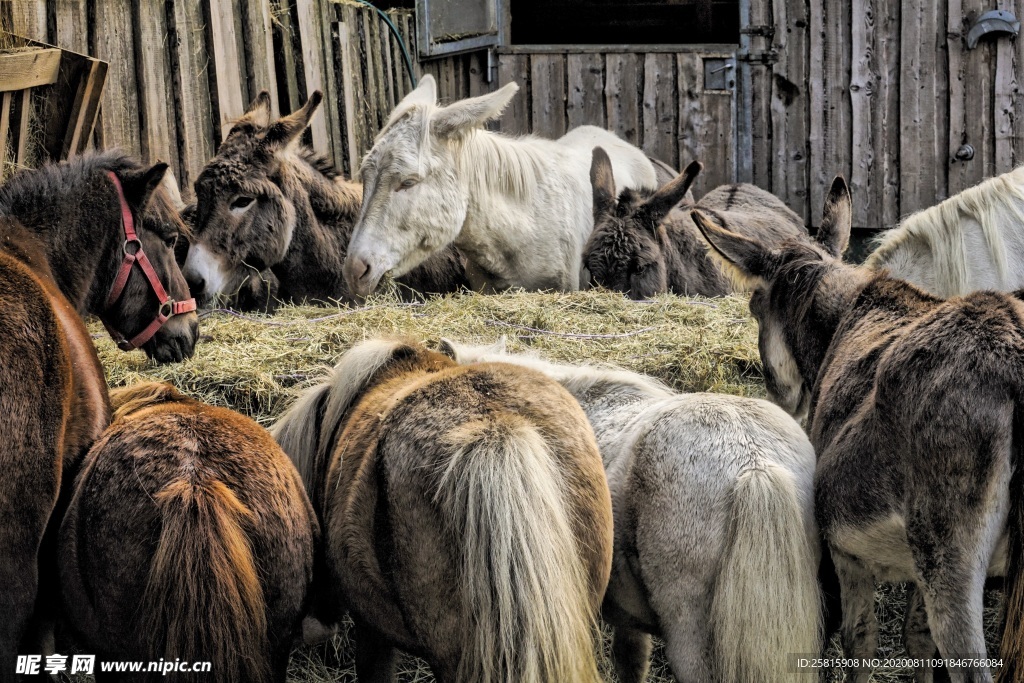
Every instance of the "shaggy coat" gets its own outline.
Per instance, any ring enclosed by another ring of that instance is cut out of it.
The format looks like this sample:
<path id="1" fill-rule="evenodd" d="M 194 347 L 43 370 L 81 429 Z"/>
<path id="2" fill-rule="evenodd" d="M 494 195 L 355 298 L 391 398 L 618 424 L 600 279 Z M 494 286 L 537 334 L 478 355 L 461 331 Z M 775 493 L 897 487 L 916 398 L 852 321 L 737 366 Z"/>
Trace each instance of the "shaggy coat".
<path id="1" fill-rule="evenodd" d="M 204 305 L 220 298 L 236 308 L 272 311 L 280 301 L 354 302 L 356 298 L 346 284 L 341 271 L 362 200 L 362 185 L 345 180 L 333 166 L 300 142 L 300 138 L 322 100 L 318 90 L 300 111 L 272 122 L 269 94 L 264 91 L 254 100 L 246 114 L 235 123 L 216 155 L 199 174 L 195 186 L 197 202 L 192 214 L 193 242 L 183 266 L 194 296 Z M 460 255 L 449 247 L 396 281 L 403 296 L 457 292 L 467 285 Z"/>
<path id="2" fill-rule="evenodd" d="M 820 651 L 818 573 L 819 543 L 813 508 L 814 451 L 798 423 L 768 401 L 713 394 L 676 394 L 653 379 L 625 371 L 555 364 L 530 356 L 505 354 L 502 348 L 468 348 L 447 341 L 447 349 L 459 362 L 510 362 L 535 369 L 558 381 L 579 401 L 596 433 L 611 491 L 615 521 L 615 559 L 602 613 L 614 628 L 613 657 L 621 683 L 641 683 L 646 680 L 652 633 L 662 637 L 675 680 L 765 683 L 783 680 L 791 664 L 785 654 Z"/>
<path id="3" fill-rule="evenodd" d="M 234 412 L 186 398 L 166 384 L 147 383 L 111 392 L 115 420 L 89 453 L 60 532 L 60 570 L 67 623 L 85 650 L 107 660 L 211 661 L 211 674 L 173 674 L 173 679 L 186 682 L 213 680 L 237 683 L 284 682 L 290 649 L 299 629 L 312 576 L 316 520 L 295 468 L 264 428 Z M 130 680 L 166 680 L 164 673 Z"/>
<path id="4" fill-rule="evenodd" d="M 583 261 L 592 285 L 626 293 L 631 299 L 644 300 L 666 291 L 681 295 L 721 296 L 734 290 L 735 284 L 708 254 L 708 248 L 689 215 L 690 186 L 702 169 L 700 162 L 693 162 L 678 176 L 655 191 L 625 189 L 616 196 L 611 162 L 602 148 L 594 148 L 591 170 L 594 206 L 594 229 L 583 251 Z M 719 224 L 744 235 L 777 243 L 796 237 L 807 237 L 807 232 L 800 218 L 775 196 L 751 184 L 732 184 L 719 187 L 705 195 L 694 205 Z"/>
<path id="5" fill-rule="evenodd" d="M 55 536 L 75 473 L 86 452 L 108 423 L 110 414 L 106 384 L 93 343 L 80 315 L 94 312 L 123 332 L 135 334 L 155 316 L 157 303 L 139 273 L 133 273 L 116 308 L 107 310 L 105 298 L 121 260 L 124 237 L 120 227 L 120 208 L 114 185 L 104 172 L 115 171 L 139 226 L 139 235 L 168 292 L 187 299 L 187 291 L 166 241 L 174 239 L 176 213 L 155 190 L 167 165 L 144 169 L 119 154 L 81 156 L 75 161 L 16 174 L 0 190 L 0 407 L 6 437 L 0 447 L 0 465 L 4 473 L 0 495 L 0 627 L 0 681 L 14 680 L 15 654 L 51 652 L 52 624 L 57 608 Z M 145 346 L 158 360 L 178 360 L 191 353 L 195 338 L 195 314 L 174 319 Z"/>
<path id="6" fill-rule="evenodd" d="M 558 385 L 535 372 L 505 364 L 456 365 L 450 358 L 408 342 L 371 340 L 346 352 L 328 381 L 306 392 L 273 428 L 275 437 L 298 465 L 323 527 L 325 571 L 316 584 L 323 619 L 339 619 L 348 607 L 357 626 L 357 671 L 360 681 L 394 680 L 395 646 L 424 657 L 441 683 L 494 683 L 509 681 L 594 683 L 598 678 L 594 656 L 597 612 L 607 584 L 612 554 L 612 521 L 609 494 L 593 434 L 578 404 Z"/>
<path id="7" fill-rule="evenodd" d="M 851 199 L 844 181 L 837 179 L 827 200 L 817 244 L 790 243 L 778 249 L 724 230 L 694 211 L 695 220 L 721 258 L 755 286 L 750 309 L 759 321 L 761 352 L 771 396 L 793 414 L 809 408 L 808 429 L 818 455 L 816 506 L 819 525 L 828 543 L 840 583 L 843 616 L 842 635 L 846 657 L 874 658 L 879 640 L 872 595 L 877 581 L 913 581 L 924 599 L 913 606 L 925 612 L 908 616 L 908 654 L 912 657 L 946 657 L 984 658 L 986 649 L 982 625 L 983 591 L 986 575 L 1007 576 L 1007 624 L 1002 643 L 1003 681 L 1019 681 L 1024 657 L 1024 486 L 1021 447 L 1024 369 L 1024 306 L 1016 297 L 987 291 L 944 301 L 882 273 L 843 264 L 840 257 L 850 235 Z M 954 683 L 992 681 L 988 668 L 969 664 L 948 670 Z M 869 673 L 860 670 L 853 680 L 866 681 Z"/>

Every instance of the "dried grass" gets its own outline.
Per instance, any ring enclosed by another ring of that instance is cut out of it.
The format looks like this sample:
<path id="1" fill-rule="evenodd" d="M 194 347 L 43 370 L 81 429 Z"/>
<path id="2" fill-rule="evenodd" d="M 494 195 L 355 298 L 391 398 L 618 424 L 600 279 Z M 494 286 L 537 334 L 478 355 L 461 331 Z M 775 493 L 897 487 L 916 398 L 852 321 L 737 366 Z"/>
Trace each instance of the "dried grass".
<path id="1" fill-rule="evenodd" d="M 749 316 L 745 298 L 702 299 L 666 296 L 647 302 L 633 302 L 613 293 L 593 291 L 571 294 L 508 293 L 494 296 L 466 295 L 433 299 L 421 304 L 404 304 L 392 296 L 377 297 L 362 308 L 285 307 L 272 317 L 243 316 L 219 310 L 203 315 L 202 340 L 193 359 L 177 365 L 154 366 L 139 353 L 127 354 L 118 351 L 95 322 L 91 326 L 111 386 L 156 379 L 170 381 L 180 389 L 213 404 L 229 406 L 267 425 L 280 413 L 298 390 L 320 378 L 346 349 L 356 341 L 379 335 L 402 336 L 435 344 L 442 337 L 484 344 L 506 334 L 510 350 L 536 349 L 551 359 L 572 362 L 610 363 L 658 377 L 680 391 L 709 391 L 764 397 L 756 340 L 756 325 Z M 340 635 L 327 644 L 295 650 L 288 678 L 296 683 L 355 682 L 353 658 L 354 646 L 347 622 Z M 906 596 L 904 586 L 884 586 L 876 593 L 876 610 L 882 626 L 880 656 L 904 655 L 901 633 Z M 404 655 L 398 664 L 402 683 L 434 680 L 424 662 Z M 673 680 L 660 644 L 656 649 L 648 682 L 667 683 Z M 998 627 L 998 593 L 987 599 L 986 622 L 993 654 Z M 911 682 L 910 671 L 884 670 L 871 677 L 875 683 Z M 603 669 L 609 680 L 616 680 L 610 671 L 606 637 Z M 839 656 L 839 646 L 833 642 L 829 654 Z M 843 681 L 838 672 L 827 680 Z"/>

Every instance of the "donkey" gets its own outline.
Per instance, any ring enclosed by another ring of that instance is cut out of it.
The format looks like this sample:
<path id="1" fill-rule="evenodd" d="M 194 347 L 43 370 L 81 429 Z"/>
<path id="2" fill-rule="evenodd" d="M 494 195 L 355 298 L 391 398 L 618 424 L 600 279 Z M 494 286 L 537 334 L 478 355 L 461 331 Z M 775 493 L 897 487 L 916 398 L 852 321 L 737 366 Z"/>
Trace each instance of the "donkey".
<path id="1" fill-rule="evenodd" d="M 193 214 L 193 242 L 183 266 L 191 290 L 203 305 L 222 297 L 235 307 L 272 311 L 279 301 L 355 301 L 342 276 L 342 266 L 362 199 L 361 185 L 345 180 L 332 165 L 299 140 L 323 98 L 319 91 L 314 92 L 304 106 L 294 113 L 272 122 L 270 94 L 263 90 L 235 124 L 213 158 L 200 173 L 195 184 L 197 202 Z M 458 292 L 468 285 L 460 256 L 455 249 L 448 247 L 397 281 L 403 296 Z"/>
<path id="2" fill-rule="evenodd" d="M 840 584 L 843 617 L 841 633 L 847 657 L 865 659 L 876 655 L 878 628 L 872 605 L 875 581 L 912 581 L 922 596 L 925 618 L 908 615 L 910 657 L 931 658 L 937 647 L 943 658 L 966 658 L 948 671 L 953 682 L 993 680 L 985 658 L 982 612 L 985 575 L 1007 576 L 1007 623 L 1002 643 L 1003 680 L 1021 680 L 1024 657 L 1024 464 L 1021 458 L 1024 371 L 1024 306 L 1017 297 L 989 291 L 943 301 L 883 272 L 843 264 L 840 257 L 850 237 L 852 209 L 847 183 L 837 177 L 826 200 L 821 228 L 813 244 L 796 240 L 777 247 L 723 229 L 695 210 L 692 216 L 720 260 L 755 288 L 749 305 L 759 324 L 759 341 L 769 395 L 792 415 L 808 410 L 809 435 L 818 455 L 816 507 L 819 526 L 830 548 Z M 869 671 L 859 670 L 853 680 L 868 681 Z"/>
<path id="3" fill-rule="evenodd" d="M 315 516 L 294 466 L 266 431 L 248 418 L 183 396 L 167 383 L 145 383 L 112 391 L 113 422 L 87 456 L 59 536 L 61 576 L 66 617 L 73 634 L 86 650 L 113 660 L 211 661 L 211 673 L 175 673 L 175 680 L 188 681 L 276 682 L 284 683 L 291 645 L 300 628 L 313 571 L 314 544 L 318 533 Z M 166 672 L 157 672 L 136 680 L 164 680 Z"/>
<path id="4" fill-rule="evenodd" d="M 345 277 L 356 294 L 370 293 L 384 274 L 400 275 L 452 243 L 466 256 L 467 275 L 474 289 L 491 291 L 517 287 L 533 290 L 575 291 L 587 283 L 581 279 L 581 250 L 594 225 L 587 174 L 592 148 L 600 143 L 615 160 L 615 180 L 619 188 L 654 188 L 657 181 L 653 164 L 641 151 L 607 131 L 590 126 L 578 127 L 556 141 L 534 137 L 512 138 L 483 129 L 484 123 L 497 118 L 519 88 L 512 82 L 489 94 L 438 107 L 435 80 L 428 75 L 398 104 L 363 161 L 360 172 L 365 186 L 362 209 L 345 262 Z"/>
<path id="5" fill-rule="evenodd" d="M 681 295 L 722 296 L 734 290 L 734 284 L 708 254 L 707 247 L 687 211 L 672 208 L 686 201 L 692 183 L 704 167 L 694 160 L 680 175 L 653 192 L 625 189 L 616 197 L 612 164 L 606 152 L 599 147 L 594 149 L 591 170 L 595 227 L 583 251 L 583 263 L 590 274 L 591 284 L 626 293 L 632 299 L 643 300 L 668 291 Z M 720 224 L 748 235 L 778 241 L 808 235 L 799 217 L 775 196 L 751 184 L 732 184 L 719 187 L 704 196 L 696 205 Z"/>
<path id="6" fill-rule="evenodd" d="M 448 357 L 417 344 L 390 340 L 369 340 L 348 350 L 325 382 L 305 392 L 274 426 L 272 433 L 298 467 L 323 528 L 325 573 L 315 582 L 325 619 L 350 609 L 356 625 L 356 667 L 359 681 L 394 681 L 395 646 L 426 658 L 439 682 L 598 682 L 595 658 L 596 617 L 608 581 L 612 554 L 612 515 L 608 489 L 592 430 L 578 404 L 564 389 L 537 372 L 501 363 L 461 367 Z"/>
<path id="7" fill-rule="evenodd" d="M 874 250 L 864 264 L 875 270 L 887 269 L 891 276 L 908 281 L 938 296 L 949 297 L 985 289 L 1013 291 L 1024 287 L 1024 165 L 1016 169 L 971 187 L 933 207 L 915 213 L 903 220 L 899 226 L 882 234 Z"/>
<path id="8" fill-rule="evenodd" d="M 621 683 L 641 683 L 646 680 L 652 633 L 663 637 L 673 674 L 678 681 L 770 682 L 784 679 L 787 653 L 817 653 L 821 648 L 817 575 L 820 548 L 813 508 L 814 451 L 800 426 L 781 409 L 767 401 L 714 394 L 677 394 L 652 378 L 622 370 L 555 364 L 533 356 L 505 354 L 503 341 L 494 347 L 468 347 L 445 341 L 442 348 L 460 363 L 508 362 L 534 369 L 559 382 L 579 401 L 596 433 L 611 492 L 616 529 L 613 568 L 602 612 L 614 629 L 612 655 Z"/>
<path id="9" fill-rule="evenodd" d="M 13 681 L 17 651 L 37 654 L 52 650 L 51 625 L 56 611 L 55 534 L 72 480 L 82 458 L 110 420 L 106 382 L 90 335 L 80 315 L 97 313 L 108 326 L 137 340 L 159 305 L 147 274 L 123 268 L 125 252 L 132 251 L 137 260 L 144 250 L 157 284 L 181 299 L 188 294 L 166 242 L 174 238 L 177 215 L 158 186 L 167 168 L 163 163 L 146 169 L 118 154 L 87 155 L 70 162 L 16 174 L 0 190 L 0 408 L 6 435 L 0 453 L 4 476 L 0 492 L 0 559 L 0 681 Z M 195 314 L 175 315 L 142 345 L 157 360 L 175 360 L 192 353 L 196 333 Z M 137 231 L 132 242 L 126 242 L 123 223 L 125 212 Z M 112 301 L 109 295 L 120 272 L 120 294 Z"/>

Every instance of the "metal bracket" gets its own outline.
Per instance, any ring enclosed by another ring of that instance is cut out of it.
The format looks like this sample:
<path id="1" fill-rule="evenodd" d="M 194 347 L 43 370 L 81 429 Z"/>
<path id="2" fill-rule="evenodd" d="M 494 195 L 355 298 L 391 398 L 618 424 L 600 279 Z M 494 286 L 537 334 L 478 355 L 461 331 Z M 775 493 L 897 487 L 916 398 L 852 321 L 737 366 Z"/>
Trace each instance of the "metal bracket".
<path id="1" fill-rule="evenodd" d="M 1001 10 L 993 10 L 981 14 L 973 21 L 966 38 L 967 48 L 972 49 L 976 48 L 980 39 L 989 34 L 1017 36 L 1020 30 L 1021 24 L 1012 12 Z"/>
<path id="2" fill-rule="evenodd" d="M 770 40 L 774 38 L 776 31 L 775 27 L 771 25 L 752 25 L 740 29 L 740 33 L 742 34 L 754 36 L 762 36 L 766 37 Z"/>
<path id="3" fill-rule="evenodd" d="M 779 54 L 777 50 L 767 50 L 765 51 L 743 52 L 737 53 L 737 59 L 740 61 L 754 64 L 767 65 L 775 64 L 779 59 Z"/>

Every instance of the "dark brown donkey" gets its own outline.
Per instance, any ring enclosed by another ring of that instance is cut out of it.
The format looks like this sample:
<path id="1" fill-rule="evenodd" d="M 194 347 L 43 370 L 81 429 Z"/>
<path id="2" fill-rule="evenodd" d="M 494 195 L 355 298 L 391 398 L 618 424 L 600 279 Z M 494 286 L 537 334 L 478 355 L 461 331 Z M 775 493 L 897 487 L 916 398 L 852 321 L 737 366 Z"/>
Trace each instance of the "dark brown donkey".
<path id="1" fill-rule="evenodd" d="M 264 428 L 237 413 L 184 397 L 167 384 L 147 383 L 112 391 L 114 421 L 87 456 L 60 532 L 60 573 L 67 621 L 84 648 L 103 659 L 177 662 L 210 661 L 212 670 L 193 674 L 174 671 L 173 681 L 285 682 L 290 647 L 300 627 L 312 576 L 316 521 L 295 468 Z M 168 680 L 166 670 L 124 680 Z"/>
<path id="2" fill-rule="evenodd" d="M 749 305 L 759 324 L 760 348 L 770 396 L 796 416 L 809 406 L 809 432 L 818 456 L 815 510 L 839 577 L 843 616 L 842 635 L 847 658 L 875 658 L 879 630 L 873 608 L 874 587 L 877 581 L 913 581 L 923 599 L 908 617 L 907 649 L 912 658 L 932 657 L 963 658 L 966 665 L 949 668 L 952 681 L 991 682 L 985 656 L 982 616 L 985 576 L 1007 576 L 1007 624 L 1002 642 L 1003 681 L 1021 681 L 1024 653 L 1024 307 L 1015 296 L 986 291 L 943 301 L 904 282 L 840 261 L 851 232 L 851 198 L 844 180 L 837 178 L 826 201 L 821 228 L 814 244 L 792 241 L 777 248 L 723 229 L 695 210 L 694 219 L 722 260 L 755 288 Z M 852 680 L 866 682 L 870 673 L 861 669 Z"/>
<path id="3" fill-rule="evenodd" d="M 357 621 L 357 674 L 362 683 L 394 680 L 395 646 L 424 657 L 442 683 L 498 683 L 507 681 L 597 683 L 594 653 L 597 613 L 608 581 L 612 549 L 611 500 L 593 433 L 579 404 L 559 385 L 534 370 L 502 363 L 456 364 L 452 359 L 413 343 L 372 339 L 348 350 L 326 382 L 305 392 L 272 429 L 276 438 L 297 464 L 322 523 L 326 572 L 317 581 L 317 595 L 333 601 L 319 605 L 324 619 L 339 618 L 348 607 Z"/>
<path id="4" fill-rule="evenodd" d="M 626 293 L 631 299 L 642 300 L 668 291 L 680 295 L 721 296 L 734 290 L 734 284 L 708 255 L 707 247 L 688 213 L 689 209 L 673 208 L 685 201 L 691 185 L 702 169 L 700 162 L 693 162 L 678 176 L 654 192 L 626 189 L 616 198 L 611 162 L 603 149 L 594 148 L 591 172 L 594 205 L 595 227 L 583 251 L 583 263 L 590 273 L 591 284 Z M 745 235 L 780 242 L 791 237 L 806 236 L 807 232 L 800 218 L 775 196 L 751 184 L 732 184 L 716 188 L 698 201 L 695 206 L 714 218 L 716 222 Z"/>
<path id="5" fill-rule="evenodd" d="M 235 307 L 272 310 L 278 301 L 354 301 L 341 272 L 352 231 L 361 209 L 362 185 L 345 180 L 329 163 L 302 144 L 299 139 L 321 102 L 321 93 L 317 90 L 301 109 L 272 123 L 270 96 L 265 90 L 257 96 L 246 113 L 236 122 L 216 154 L 194 183 L 197 200 L 193 222 L 194 238 L 183 269 L 194 295 L 204 304 L 222 298 Z M 397 281 L 404 295 L 456 292 L 467 286 L 461 258 L 452 246 Z"/>
<path id="6" fill-rule="evenodd" d="M 135 340 L 159 315 L 158 300 L 140 267 L 133 267 L 117 288 L 114 282 L 123 265 L 126 242 L 123 213 L 126 209 L 139 240 L 126 246 L 135 255 L 144 247 L 159 285 L 181 299 L 187 298 L 187 289 L 167 244 L 177 233 L 176 213 L 158 188 L 167 165 L 145 168 L 118 154 L 87 155 L 70 162 L 19 173 L 0 188 L 0 411 L 6 436 L 0 449 L 3 483 L 0 494 L 0 614 L 0 681 L 12 680 L 17 650 L 38 655 L 47 649 L 56 592 L 54 541 L 64 496 L 84 454 L 109 421 L 108 391 L 94 347 L 80 315 L 95 313 L 117 334 Z M 191 354 L 196 334 L 196 314 L 177 315 L 143 344 L 148 354 L 170 361 Z"/>

